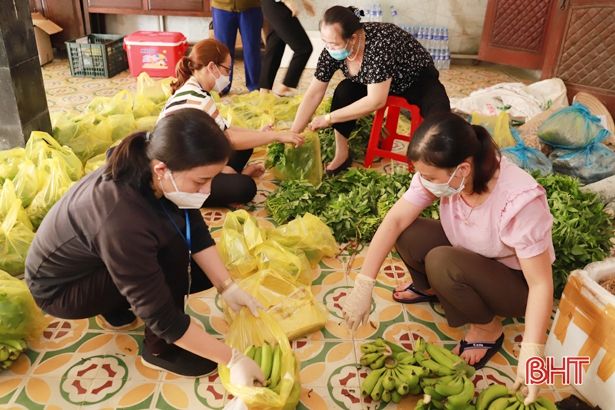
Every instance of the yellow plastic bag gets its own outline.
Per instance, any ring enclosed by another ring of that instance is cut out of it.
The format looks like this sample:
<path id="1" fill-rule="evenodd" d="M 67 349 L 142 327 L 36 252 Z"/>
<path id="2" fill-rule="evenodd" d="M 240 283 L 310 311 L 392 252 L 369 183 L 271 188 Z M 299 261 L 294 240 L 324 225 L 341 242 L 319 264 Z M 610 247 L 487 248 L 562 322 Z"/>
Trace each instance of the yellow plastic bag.
<path id="1" fill-rule="evenodd" d="M 94 97 L 85 110 L 104 116 L 108 116 L 120 114 L 131 114 L 134 100 L 134 98 L 131 92 L 127 90 L 122 90 L 112 97 L 106 97 L 102 96 Z"/>
<path id="2" fill-rule="evenodd" d="M 174 79 L 171 77 L 159 80 L 152 79 L 146 72 L 142 72 L 137 78 L 137 85 L 136 96 L 143 97 L 156 103 L 166 102 L 172 94 L 170 84 Z"/>
<path id="3" fill-rule="evenodd" d="M 34 232 L 22 223 L 17 220 L 19 211 L 22 205 L 18 202 L 14 202 L 8 212 L 0 226 L 0 268 L 13 275 L 18 275 L 23 274 L 26 255 L 34 236 Z"/>
<path id="4" fill-rule="evenodd" d="M 223 385 L 228 392 L 242 400 L 247 407 L 252 410 L 285 410 L 295 409 L 299 401 L 300 389 L 298 362 L 286 336 L 273 317 L 261 311 L 259 317 L 255 317 L 244 307 L 237 315 L 231 324 L 226 339 L 226 343 L 242 352 L 252 345 L 260 346 L 267 342 L 273 345 L 280 345 L 282 353 L 281 366 L 281 380 L 279 386 L 279 393 L 266 387 L 236 386 L 230 383 L 230 370 L 224 365 L 219 365 L 218 372 Z"/>
<path id="5" fill-rule="evenodd" d="M 137 119 L 135 125 L 135 131 L 152 131 L 154 128 L 156 124 L 158 116 L 145 116 L 147 117 L 142 117 Z"/>
<path id="6" fill-rule="evenodd" d="M 83 176 L 83 165 L 80 160 L 75 154 L 70 147 L 60 145 L 60 143 L 47 133 L 38 131 L 33 131 L 30 136 L 25 149 L 26 156 L 37 165 L 41 164 L 46 159 L 57 158 L 64 162 L 66 171 L 74 182 Z"/>
<path id="7" fill-rule="evenodd" d="M 43 314 L 40 309 L 36 304 L 27 286 L 24 281 L 13 277 L 7 272 L 0 270 L 0 338 L 13 338 L 18 339 L 23 338 L 31 340 L 37 340 L 46 326 L 46 321 Z"/>
<path id="8" fill-rule="evenodd" d="M 475 112 L 472 113 L 471 123 L 475 125 L 480 125 L 486 128 L 500 148 L 510 147 L 516 145 L 516 141 L 512 135 L 510 128 L 510 118 L 507 112 L 502 111 L 496 116 L 490 116 Z"/>
<path id="9" fill-rule="evenodd" d="M 85 173 L 88 174 L 96 170 L 102 166 L 106 163 L 106 153 L 102 153 L 88 160 L 85 165 Z"/>
<path id="10" fill-rule="evenodd" d="M 137 124 L 135 119 L 132 113 L 127 114 L 121 114 L 113 115 L 106 118 L 111 129 L 111 138 L 113 142 L 118 141 L 133 133 L 137 130 Z"/>
<path id="11" fill-rule="evenodd" d="M 43 219 L 51 208 L 71 186 L 73 182 L 65 171 L 64 167 L 60 160 L 56 159 L 48 159 L 38 166 L 43 168 L 48 172 L 49 176 L 46 181 L 27 208 L 26 211 L 34 227 L 38 228 Z"/>
<path id="12" fill-rule="evenodd" d="M 47 176 L 44 170 L 38 170 L 35 164 L 31 160 L 26 159 L 19 165 L 17 174 L 13 180 L 16 195 L 21 201 L 24 207 L 28 207 L 39 190 L 39 187 L 41 183 L 39 180 Z"/>
<path id="13" fill-rule="evenodd" d="M 19 164 L 24 160 L 25 156 L 25 149 L 20 147 L 7 150 L 0 151 L 0 182 L 7 179 L 12 180 L 16 175 L 18 171 Z"/>
<path id="14" fill-rule="evenodd" d="M 250 275 L 257 270 L 257 264 L 256 260 L 251 254 L 242 233 L 231 229 L 223 229 L 220 240 L 217 244 L 221 257 L 230 273 L 233 278 L 240 279 Z"/>
<path id="15" fill-rule="evenodd" d="M 256 247 L 264 242 L 266 235 L 258 226 L 256 219 L 246 211 L 241 209 L 226 214 L 225 220 L 223 225 L 223 229 L 231 229 L 243 234 L 249 250 L 252 250 Z"/>
<path id="16" fill-rule="evenodd" d="M 3 185 L 0 191 L 0 220 L 4 220 L 15 202 L 19 203 L 17 214 L 17 221 L 22 223 L 32 231 L 33 227 L 29 218 L 24 208 L 23 208 L 21 200 L 17 197 L 14 184 L 11 180 L 6 180 Z"/>
<path id="17" fill-rule="evenodd" d="M 292 221 L 284 225 L 279 226 L 268 233 L 269 238 L 276 241 L 286 247 L 304 251 L 312 266 L 315 266 L 324 257 L 332 257 L 336 255 L 339 249 L 331 230 L 328 226 L 317 217 L 309 213 L 307 213 L 302 216 L 298 216 Z"/>
<path id="18" fill-rule="evenodd" d="M 275 177 L 280 180 L 306 180 L 316 187 L 321 183 L 323 174 L 319 137 L 316 132 L 304 132 L 304 144 L 299 147 L 289 144 L 285 144 L 283 156 L 284 160 L 273 165 L 272 172 Z"/>
<path id="19" fill-rule="evenodd" d="M 70 147 L 80 160 L 84 163 L 89 159 L 105 151 L 112 144 L 112 129 L 106 118 L 93 113 L 87 113 L 75 116 L 70 114 L 60 115 L 56 117 L 53 125 L 53 135 L 56 140 L 62 144 Z"/>
<path id="20" fill-rule="evenodd" d="M 274 241 L 268 240 L 254 249 L 253 254 L 257 257 L 258 271 L 269 269 L 278 272 L 282 272 L 288 275 L 295 281 L 304 285 L 311 285 L 313 278 L 312 270 L 310 263 L 306 257 L 304 252 L 300 250 L 298 252 L 283 246 Z"/>
<path id="21" fill-rule="evenodd" d="M 266 269 L 241 280 L 239 286 L 258 300 L 272 316 L 281 327 L 288 338 L 292 340 L 317 331 L 326 325 L 327 313 L 324 307 L 316 301 L 309 287 L 300 284 L 287 274 Z M 227 321 L 233 322 L 235 314 L 228 307 L 224 306 L 224 313 Z"/>

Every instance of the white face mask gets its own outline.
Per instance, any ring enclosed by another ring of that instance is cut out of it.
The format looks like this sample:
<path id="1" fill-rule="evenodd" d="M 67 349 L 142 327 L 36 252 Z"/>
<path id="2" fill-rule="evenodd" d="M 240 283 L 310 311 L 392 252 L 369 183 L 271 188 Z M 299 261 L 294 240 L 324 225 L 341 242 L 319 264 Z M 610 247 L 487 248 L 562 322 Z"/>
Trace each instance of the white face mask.
<path id="1" fill-rule="evenodd" d="M 213 88 L 215 91 L 219 93 L 223 91 L 230 83 L 230 77 L 222 74 L 219 68 L 218 68 L 220 75 L 215 81 Z"/>
<path id="2" fill-rule="evenodd" d="M 171 171 L 167 171 L 167 172 L 176 191 L 174 192 L 165 192 L 162 187 L 162 183 L 160 184 L 164 195 L 168 200 L 174 203 L 181 209 L 199 209 L 207 199 L 210 195 L 210 193 L 205 194 L 197 192 L 197 193 L 180 192 L 175 182 Z M 167 175 L 165 172 L 165 176 Z"/>
<path id="3" fill-rule="evenodd" d="M 464 189 L 465 185 L 465 176 L 462 177 L 462 181 L 457 189 L 451 187 L 449 184 L 460 166 L 457 167 L 450 177 L 446 183 L 436 183 L 428 181 L 425 179 L 418 173 L 419 178 L 422 185 L 429 191 L 434 195 L 439 198 L 445 197 L 449 197 L 460 193 Z"/>

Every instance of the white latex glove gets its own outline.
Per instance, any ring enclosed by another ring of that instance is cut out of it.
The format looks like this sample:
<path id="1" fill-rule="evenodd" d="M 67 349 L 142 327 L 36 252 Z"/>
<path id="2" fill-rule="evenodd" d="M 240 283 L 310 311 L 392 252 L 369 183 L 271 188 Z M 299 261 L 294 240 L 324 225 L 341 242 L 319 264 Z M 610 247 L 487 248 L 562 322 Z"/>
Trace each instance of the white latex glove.
<path id="1" fill-rule="evenodd" d="M 252 296 L 239 287 L 236 283 L 232 283 L 231 285 L 222 292 L 221 296 L 226 303 L 233 311 L 237 312 L 244 306 L 248 308 L 254 316 L 258 317 L 258 309 L 263 309 L 263 306 Z"/>
<path id="2" fill-rule="evenodd" d="M 253 386 L 255 381 L 259 382 L 261 385 L 265 385 L 265 376 L 257 363 L 240 352 L 236 349 L 232 349 L 232 356 L 227 366 L 230 371 L 230 381 L 233 385 L 242 386 Z"/>
<path id="3" fill-rule="evenodd" d="M 533 357 L 540 357 L 544 358 L 544 344 L 528 343 L 521 343 L 521 347 L 519 355 L 516 379 L 512 389 L 516 391 L 525 385 L 527 387 L 528 393 L 524 402 L 525 406 L 534 402 L 538 396 L 540 386 L 535 384 L 531 385 L 526 385 L 526 364 L 528 360 Z"/>
<path id="4" fill-rule="evenodd" d="M 345 299 L 342 303 L 343 315 L 348 325 L 353 331 L 357 329 L 360 324 L 367 323 L 369 317 L 372 300 L 372 290 L 375 284 L 375 280 L 360 273 L 356 278 L 354 287 L 350 294 Z"/>

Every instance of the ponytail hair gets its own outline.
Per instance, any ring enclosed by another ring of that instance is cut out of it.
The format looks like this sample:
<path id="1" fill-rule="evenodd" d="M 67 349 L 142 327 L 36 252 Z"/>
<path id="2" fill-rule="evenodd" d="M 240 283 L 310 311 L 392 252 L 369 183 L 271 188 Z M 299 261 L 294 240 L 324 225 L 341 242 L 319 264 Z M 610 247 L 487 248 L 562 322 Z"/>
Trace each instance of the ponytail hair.
<path id="1" fill-rule="evenodd" d="M 176 65 L 176 79 L 170 84 L 173 94 L 186 83 L 196 70 L 198 70 L 212 62 L 217 65 L 222 64 L 230 52 L 227 46 L 215 39 L 207 39 L 197 42 L 192 48 L 189 55 L 181 58 Z"/>
<path id="2" fill-rule="evenodd" d="M 478 194 L 486 192 L 488 183 L 499 168 L 500 162 L 500 152 L 495 142 L 489 133 L 484 127 L 477 125 L 472 125 L 459 116 L 450 112 L 442 112 L 427 117 L 416 131 L 408 147 L 407 156 L 410 161 L 420 161 L 438 168 L 454 169 L 468 158 L 472 158 L 474 172 L 472 190 Z"/>
<path id="3" fill-rule="evenodd" d="M 321 26 L 323 23 L 328 25 L 339 24 L 341 28 L 341 35 L 344 40 L 350 39 L 353 34 L 363 26 L 360 20 L 361 12 L 356 7 L 350 6 L 346 7 L 337 5 L 326 10 L 320 23 Z"/>
<path id="4" fill-rule="evenodd" d="M 144 190 L 151 184 L 152 176 L 150 162 L 155 159 L 165 163 L 171 171 L 182 171 L 201 166 L 223 163 L 227 161 L 231 153 L 231 147 L 228 139 L 212 117 L 202 110 L 191 108 L 187 108 L 172 112 L 160 120 L 152 132 L 137 132 L 125 138 L 112 152 L 107 162 L 104 173 L 105 177 L 119 183 L 125 183 L 138 190 Z"/>

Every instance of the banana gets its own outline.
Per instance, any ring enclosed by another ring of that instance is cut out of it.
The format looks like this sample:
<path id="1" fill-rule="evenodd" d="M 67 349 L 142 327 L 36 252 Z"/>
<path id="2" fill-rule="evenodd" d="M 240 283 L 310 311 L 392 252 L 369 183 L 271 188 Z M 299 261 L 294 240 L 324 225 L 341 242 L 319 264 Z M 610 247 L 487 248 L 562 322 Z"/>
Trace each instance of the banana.
<path id="1" fill-rule="evenodd" d="M 395 359 L 398 363 L 403 364 L 412 364 L 416 363 L 416 360 L 413 354 L 409 352 L 401 352 L 394 355 Z"/>
<path id="2" fill-rule="evenodd" d="M 410 390 L 410 389 L 409 385 L 405 383 L 402 383 L 398 385 L 394 391 L 395 391 L 402 396 L 409 394 Z"/>
<path id="3" fill-rule="evenodd" d="M 6 360 L 2 362 L 2 367 L 5 369 L 7 369 L 11 367 L 13 363 L 13 360 Z"/>
<path id="4" fill-rule="evenodd" d="M 381 397 L 383 390 L 383 382 L 384 378 L 383 377 L 379 377 L 370 395 L 373 400 L 375 401 L 379 401 Z"/>
<path id="5" fill-rule="evenodd" d="M 391 369 L 387 369 L 383 376 L 383 383 L 382 383 L 384 390 L 390 391 L 395 389 L 396 385 L 395 380 L 392 376 L 391 373 Z"/>
<path id="6" fill-rule="evenodd" d="M 20 352 L 24 349 L 19 339 L 0 339 L 0 343 L 4 344 Z"/>
<path id="7" fill-rule="evenodd" d="M 421 366 L 435 374 L 440 376 L 444 376 L 451 375 L 454 373 L 452 369 L 446 367 L 430 359 L 424 359 L 420 362 Z"/>
<path id="8" fill-rule="evenodd" d="M 441 346 L 438 346 L 427 342 L 426 346 L 426 350 L 434 361 L 450 369 L 454 369 L 454 366 L 461 360 L 459 357 L 451 358 L 451 356 L 444 352 L 444 350 L 452 354 L 448 350 Z"/>
<path id="9" fill-rule="evenodd" d="M 508 407 L 510 403 L 510 398 L 509 396 L 505 396 L 496 399 L 492 401 L 488 408 L 488 410 L 506 410 Z"/>
<path id="10" fill-rule="evenodd" d="M 544 397 L 540 397 L 534 402 L 539 404 L 543 407 L 548 410 L 557 410 L 557 408 L 554 403 L 550 400 Z"/>
<path id="11" fill-rule="evenodd" d="M 371 353 L 367 353 L 363 355 L 360 359 L 360 364 L 367 366 L 369 365 L 380 358 L 384 356 L 381 352 L 375 352 Z"/>
<path id="12" fill-rule="evenodd" d="M 1 362 L 8 359 L 9 355 L 9 351 L 5 348 L 3 347 L 5 346 L 0 346 L 0 362 Z"/>
<path id="13" fill-rule="evenodd" d="M 436 392 L 434 387 L 432 386 L 425 386 L 423 389 L 425 395 L 430 396 L 430 400 L 435 400 L 440 401 L 446 398 L 445 397 L 441 395 L 437 392 Z M 426 404 L 430 402 L 426 400 Z"/>
<path id="14" fill-rule="evenodd" d="M 281 349 L 279 344 L 277 344 L 274 349 L 273 353 L 273 357 L 271 373 L 270 377 L 269 384 L 272 388 L 276 387 L 280 381 L 281 377 Z"/>
<path id="15" fill-rule="evenodd" d="M 437 392 L 442 395 L 447 397 L 461 393 L 464 387 L 464 381 L 462 377 L 457 377 L 451 381 L 447 383 L 441 382 L 436 383 L 434 387 Z"/>
<path id="16" fill-rule="evenodd" d="M 255 346 L 255 351 L 253 360 L 260 366 L 262 355 L 262 347 L 260 346 Z"/>
<path id="17" fill-rule="evenodd" d="M 421 392 L 421 386 L 419 385 L 415 385 L 417 386 L 412 387 L 411 386 L 408 394 L 413 395 L 419 395 Z"/>
<path id="18" fill-rule="evenodd" d="M 382 355 L 381 357 L 371 363 L 369 366 L 372 370 L 378 369 L 383 367 L 386 359 L 386 356 Z"/>
<path id="19" fill-rule="evenodd" d="M 382 339 L 381 339 L 385 344 L 390 349 L 393 354 L 406 353 L 410 353 L 405 350 L 405 349 L 398 345 L 392 342 Z"/>
<path id="20" fill-rule="evenodd" d="M 423 338 L 418 338 L 415 342 L 413 347 L 413 351 L 417 352 L 421 352 L 424 351 L 426 342 L 425 341 Z"/>
<path id="21" fill-rule="evenodd" d="M 255 347 L 252 345 L 246 349 L 244 353 L 245 355 L 246 356 L 251 359 L 254 359 Z"/>
<path id="22" fill-rule="evenodd" d="M 371 395 L 372 392 L 375 386 L 380 379 L 382 374 L 387 370 L 383 368 L 379 369 L 373 371 L 366 377 L 361 386 L 362 394 L 366 395 Z"/>
<path id="23" fill-rule="evenodd" d="M 457 394 L 449 396 L 447 399 L 447 403 L 452 407 L 456 408 L 463 409 L 472 401 L 474 394 L 475 389 L 473 383 L 469 379 L 464 377 L 463 380 L 463 387 L 461 392 Z"/>
<path id="24" fill-rule="evenodd" d="M 481 392 L 478 397 L 476 405 L 477 410 L 487 410 L 492 402 L 496 399 L 508 395 L 508 389 L 505 385 L 497 384 L 492 384 L 486 389 Z"/>
<path id="25" fill-rule="evenodd" d="M 265 343 L 262 347 L 261 364 L 260 366 L 267 381 L 270 378 L 272 369 L 273 353 L 272 347 L 269 343 Z"/>
<path id="26" fill-rule="evenodd" d="M 381 352 L 385 350 L 386 349 L 382 347 L 374 344 L 375 343 L 366 343 L 360 346 L 360 348 L 362 353 L 364 354 L 368 353 Z"/>
<path id="27" fill-rule="evenodd" d="M 391 401 L 395 403 L 399 403 L 400 402 L 403 395 L 398 393 L 397 391 L 393 391 L 391 394 Z"/>
<path id="28" fill-rule="evenodd" d="M 392 397 L 392 395 L 391 391 L 385 389 L 382 393 L 381 398 L 381 400 L 387 403 L 391 401 Z"/>

